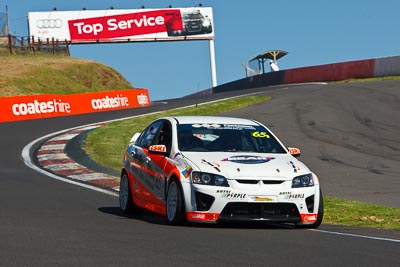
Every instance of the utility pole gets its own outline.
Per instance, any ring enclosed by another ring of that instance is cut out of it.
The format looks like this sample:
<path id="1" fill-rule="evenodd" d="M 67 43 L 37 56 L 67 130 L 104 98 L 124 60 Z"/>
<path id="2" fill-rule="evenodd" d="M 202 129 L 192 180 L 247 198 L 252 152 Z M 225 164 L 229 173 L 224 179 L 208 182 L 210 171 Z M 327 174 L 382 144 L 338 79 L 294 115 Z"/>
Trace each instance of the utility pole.
<path id="1" fill-rule="evenodd" d="M 8 11 L 8 7 L 6 4 L 6 27 L 5 31 L 6 29 L 6 31 L 7 36 L 10 32 L 9 23 Z"/>
<path id="2" fill-rule="evenodd" d="M 0 21 L 3 21 L 3 23 L 4 24 L 0 25 L 0 36 L 6 36 L 10 33 L 9 26 L 8 10 L 8 6 L 6 4 L 5 8 L 6 10 L 5 14 L 0 12 Z"/>

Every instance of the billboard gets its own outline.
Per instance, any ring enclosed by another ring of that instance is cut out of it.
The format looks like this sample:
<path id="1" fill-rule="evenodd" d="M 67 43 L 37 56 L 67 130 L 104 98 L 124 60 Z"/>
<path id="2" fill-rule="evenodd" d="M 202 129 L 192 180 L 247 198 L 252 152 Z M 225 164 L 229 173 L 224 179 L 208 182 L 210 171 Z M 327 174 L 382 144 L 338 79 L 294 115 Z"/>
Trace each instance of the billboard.
<path id="1" fill-rule="evenodd" d="M 0 97 L 0 122 L 6 122 L 22 120 L 38 119 L 61 116 L 65 116 L 114 110 L 143 107 L 152 105 L 151 104 L 147 89 L 131 89 L 89 93 L 62 95 L 49 94 L 5 97 Z"/>
<path id="2" fill-rule="evenodd" d="M 193 7 L 191 8 L 144 9 L 123 9 L 66 11 L 34 12 L 29 12 L 28 17 L 29 35 L 41 40 L 52 39 L 74 43 L 113 42 L 157 41 L 192 40 L 214 39 L 213 19 L 212 8 L 208 7 Z"/>

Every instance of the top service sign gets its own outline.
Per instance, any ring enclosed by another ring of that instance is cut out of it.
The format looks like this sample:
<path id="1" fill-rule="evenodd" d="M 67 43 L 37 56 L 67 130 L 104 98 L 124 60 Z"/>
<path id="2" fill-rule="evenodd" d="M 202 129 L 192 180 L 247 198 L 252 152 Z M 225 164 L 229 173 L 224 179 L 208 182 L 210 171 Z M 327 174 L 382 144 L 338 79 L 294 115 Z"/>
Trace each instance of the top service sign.
<path id="1" fill-rule="evenodd" d="M 129 10 L 93 10 L 71 11 L 33 12 L 28 12 L 29 35 L 41 40 L 50 39 L 75 43 L 106 42 L 152 41 L 185 40 L 214 39 L 212 8 L 206 7 L 196 8 L 141 9 Z"/>

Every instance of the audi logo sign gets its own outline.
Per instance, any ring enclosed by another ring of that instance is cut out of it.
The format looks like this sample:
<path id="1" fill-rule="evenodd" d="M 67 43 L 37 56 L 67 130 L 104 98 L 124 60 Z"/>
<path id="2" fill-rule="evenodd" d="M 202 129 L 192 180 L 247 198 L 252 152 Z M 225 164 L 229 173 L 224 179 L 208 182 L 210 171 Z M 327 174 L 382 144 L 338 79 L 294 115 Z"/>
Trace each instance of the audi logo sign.
<path id="1" fill-rule="evenodd" d="M 40 19 L 36 21 L 36 27 L 40 29 L 55 28 L 61 28 L 63 24 L 63 21 L 60 19 Z"/>

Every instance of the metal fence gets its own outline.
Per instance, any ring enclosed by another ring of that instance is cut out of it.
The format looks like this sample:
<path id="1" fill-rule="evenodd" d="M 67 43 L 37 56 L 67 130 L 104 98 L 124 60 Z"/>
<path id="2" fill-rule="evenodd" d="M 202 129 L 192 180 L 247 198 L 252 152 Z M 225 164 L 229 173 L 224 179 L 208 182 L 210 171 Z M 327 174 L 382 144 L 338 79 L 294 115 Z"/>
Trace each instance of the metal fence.
<path id="1" fill-rule="evenodd" d="M 36 39 L 33 37 L 20 37 L 9 34 L 8 36 L 4 36 L 0 37 L 0 53 L 19 54 L 51 54 L 70 55 L 69 48 L 69 43 L 66 41 L 62 41 L 51 39 L 42 40 L 40 39 Z"/>

